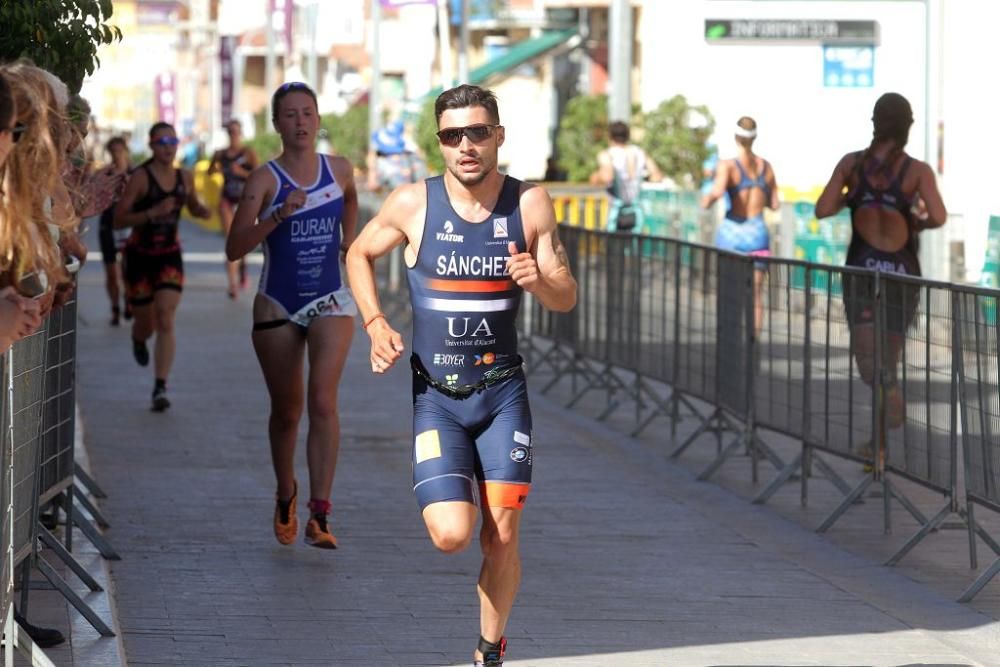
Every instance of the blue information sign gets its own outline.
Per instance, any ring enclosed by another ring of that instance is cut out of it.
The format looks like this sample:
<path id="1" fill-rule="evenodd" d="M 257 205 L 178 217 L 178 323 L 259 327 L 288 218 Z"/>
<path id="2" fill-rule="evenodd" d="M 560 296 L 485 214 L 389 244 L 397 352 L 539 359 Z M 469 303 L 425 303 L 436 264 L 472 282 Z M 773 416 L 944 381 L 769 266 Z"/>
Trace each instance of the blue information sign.
<path id="1" fill-rule="evenodd" d="M 869 88 L 874 86 L 874 46 L 823 46 L 823 66 L 824 87 L 857 88 Z"/>

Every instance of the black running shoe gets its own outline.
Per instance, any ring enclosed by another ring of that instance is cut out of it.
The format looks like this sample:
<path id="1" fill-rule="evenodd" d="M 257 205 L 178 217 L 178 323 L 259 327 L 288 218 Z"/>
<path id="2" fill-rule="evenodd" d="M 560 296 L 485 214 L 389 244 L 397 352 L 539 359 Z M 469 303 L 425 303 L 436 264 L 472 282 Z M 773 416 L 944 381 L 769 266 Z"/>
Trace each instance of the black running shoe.
<path id="1" fill-rule="evenodd" d="M 138 365 L 144 367 L 149 364 L 150 357 L 146 342 L 137 340 L 133 338 L 132 342 L 133 344 L 133 356 Z"/>
<path id="2" fill-rule="evenodd" d="M 162 412 L 169 408 L 171 404 L 167 396 L 167 392 L 166 387 L 156 387 L 153 392 L 152 397 L 152 411 L 157 412 Z"/>
<path id="3" fill-rule="evenodd" d="M 484 638 L 480 637 L 478 649 L 483 655 L 483 661 L 474 661 L 474 667 L 502 667 L 507 645 L 507 641 L 504 636 L 496 643 L 487 642 Z"/>

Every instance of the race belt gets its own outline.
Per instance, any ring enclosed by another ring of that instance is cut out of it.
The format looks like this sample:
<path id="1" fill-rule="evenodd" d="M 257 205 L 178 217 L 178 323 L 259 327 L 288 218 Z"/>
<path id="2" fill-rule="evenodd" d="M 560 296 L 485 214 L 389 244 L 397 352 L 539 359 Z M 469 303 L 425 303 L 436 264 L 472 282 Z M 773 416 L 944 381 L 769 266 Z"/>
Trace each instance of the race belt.
<path id="1" fill-rule="evenodd" d="M 422 379 L 426 384 L 443 393 L 455 398 L 465 398 L 476 392 L 515 376 L 522 368 L 523 358 L 517 354 L 516 364 L 487 370 L 483 375 L 481 380 L 473 384 L 457 385 L 449 385 L 441 382 L 430 376 L 417 356 L 413 354 L 410 359 L 410 365 L 416 375 Z"/>

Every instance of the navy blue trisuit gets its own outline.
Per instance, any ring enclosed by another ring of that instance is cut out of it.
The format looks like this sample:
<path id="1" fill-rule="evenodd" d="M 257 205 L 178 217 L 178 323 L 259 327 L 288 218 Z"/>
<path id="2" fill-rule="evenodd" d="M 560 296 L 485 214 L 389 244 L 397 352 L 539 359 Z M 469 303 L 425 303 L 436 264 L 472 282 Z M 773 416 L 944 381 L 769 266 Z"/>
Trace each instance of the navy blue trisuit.
<path id="1" fill-rule="evenodd" d="M 460 217 L 452 207 L 441 176 L 425 179 L 427 202 L 424 226 L 416 260 L 407 272 L 413 315 L 412 357 L 414 418 L 413 475 L 414 490 L 421 509 L 432 503 L 446 501 L 476 502 L 477 491 L 483 506 L 522 508 L 530 489 L 532 462 L 531 418 L 526 383 L 517 349 L 516 318 L 522 292 L 506 270 L 511 240 L 522 253 L 527 248 L 519 206 L 521 182 L 507 175 L 492 213 L 483 221 L 473 223 Z"/>
<path id="2" fill-rule="evenodd" d="M 320 317 L 335 316 L 355 317 L 357 308 L 349 289 L 342 284 L 339 258 L 344 205 L 344 192 L 334 176 L 326 156 L 320 154 L 317 177 L 312 184 L 298 184 L 274 159 L 266 164 L 277 184 L 275 195 L 260 215 L 260 219 L 266 219 L 282 206 L 289 194 L 299 188 L 307 193 L 305 205 L 286 217 L 263 241 L 264 261 L 258 292 L 279 307 L 283 315 L 281 319 L 255 323 L 254 330 L 265 330 L 291 322 L 305 332 L 313 320 Z"/>
<path id="3" fill-rule="evenodd" d="M 852 219 L 852 235 L 846 258 L 846 265 L 903 275 L 920 276 L 919 247 L 916 226 L 911 209 L 914 199 L 902 192 L 902 184 L 913 158 L 906 156 L 888 186 L 884 188 L 876 188 L 870 181 L 865 169 L 864 151 L 855 155 L 855 171 L 858 181 L 856 188 L 847 195 L 847 203 Z M 864 208 L 878 208 L 897 211 L 906 223 L 908 232 L 906 241 L 902 247 L 892 252 L 878 250 L 867 243 L 854 226 L 854 219 L 858 210 Z M 902 336 L 914 322 L 919 304 L 919 285 L 891 280 L 883 287 L 885 304 L 886 329 L 891 335 Z M 875 287 L 873 277 L 844 273 L 843 297 L 850 326 L 873 325 L 875 317 Z"/>

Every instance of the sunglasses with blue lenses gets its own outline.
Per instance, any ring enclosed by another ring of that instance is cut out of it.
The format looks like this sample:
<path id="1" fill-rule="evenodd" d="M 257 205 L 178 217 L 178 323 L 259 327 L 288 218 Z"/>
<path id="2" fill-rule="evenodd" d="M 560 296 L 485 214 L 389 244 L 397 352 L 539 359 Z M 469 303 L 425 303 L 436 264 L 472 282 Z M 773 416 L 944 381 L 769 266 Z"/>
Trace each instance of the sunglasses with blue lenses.
<path id="1" fill-rule="evenodd" d="M 161 146 L 175 146 L 179 144 L 179 140 L 177 137 L 169 136 L 164 136 L 150 142 L 152 145 Z"/>
<path id="2" fill-rule="evenodd" d="M 448 128 L 441 130 L 436 133 L 440 143 L 450 147 L 458 146 L 461 142 L 463 137 L 468 137 L 471 142 L 475 143 L 479 143 L 492 136 L 494 131 L 500 125 L 480 124 L 467 126 L 454 128 Z"/>

